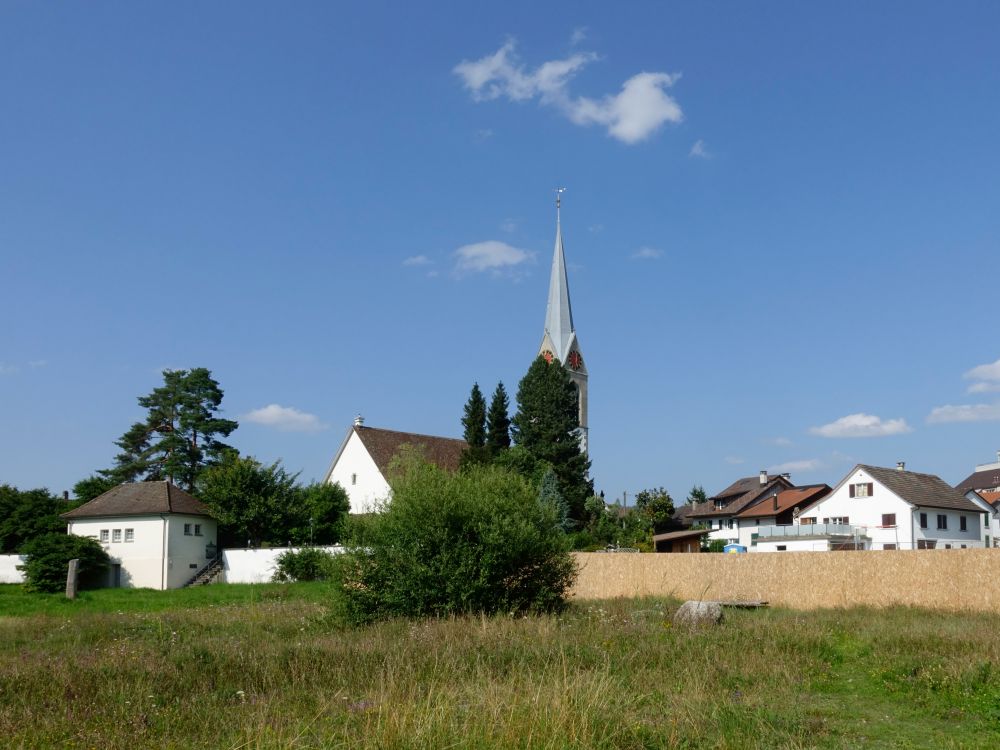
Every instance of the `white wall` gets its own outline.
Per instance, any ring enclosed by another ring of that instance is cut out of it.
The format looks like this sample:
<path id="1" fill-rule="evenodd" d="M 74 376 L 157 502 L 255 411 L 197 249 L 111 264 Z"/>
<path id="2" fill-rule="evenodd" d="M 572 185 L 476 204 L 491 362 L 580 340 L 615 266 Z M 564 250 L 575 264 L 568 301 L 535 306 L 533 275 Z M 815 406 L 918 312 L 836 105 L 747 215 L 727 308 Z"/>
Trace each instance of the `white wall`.
<path id="1" fill-rule="evenodd" d="M 224 568 L 223 581 L 227 583 L 262 583 L 271 581 L 273 575 L 276 569 L 277 558 L 282 554 L 292 549 L 302 549 L 284 547 L 282 548 L 252 549 L 230 549 L 224 550 L 222 556 Z M 338 554 L 343 551 L 343 546 L 337 546 L 316 547 L 332 554 Z"/>
<path id="2" fill-rule="evenodd" d="M 23 564 L 25 558 L 23 556 L 10 554 L 12 555 L 0 555 L 0 584 L 19 584 L 24 582 L 24 577 L 22 572 L 16 569 L 17 565 Z"/>
<path id="3" fill-rule="evenodd" d="M 169 522 L 168 533 L 167 588 L 180 588 L 186 585 L 197 572 L 206 566 L 210 561 L 206 553 L 206 546 L 217 543 L 217 524 L 215 520 L 205 516 L 172 514 L 168 516 Z M 201 526 L 201 535 L 194 534 L 196 524 Z M 191 534 L 184 534 L 184 528 L 186 524 L 190 526 Z"/>
<path id="4" fill-rule="evenodd" d="M 829 551 L 829 541 L 825 539 L 797 539 L 793 537 L 786 540 L 780 540 L 760 541 L 754 546 L 749 548 L 750 552 L 754 553 L 763 552 L 776 552 L 787 551 L 791 552 L 814 551 Z M 778 547 L 784 547 L 784 550 L 779 550 Z"/>
<path id="5" fill-rule="evenodd" d="M 389 497 L 390 487 L 362 442 L 357 432 L 352 428 L 343 450 L 333 467 L 327 479 L 328 483 L 339 483 L 347 492 L 350 502 L 350 513 L 365 513 L 374 511 L 377 502 Z"/>
<path id="6" fill-rule="evenodd" d="M 937 541 L 937 548 L 945 548 L 947 544 L 954 548 L 960 548 L 964 545 L 968 548 L 984 547 L 982 527 L 982 512 L 966 512 L 934 508 L 916 508 L 913 512 L 914 538 L 918 540 L 924 539 Z M 937 515 L 944 515 L 946 519 L 947 529 L 937 529 Z M 927 513 L 927 526 L 926 530 L 920 527 L 920 513 Z M 965 517 L 967 524 L 966 532 L 960 530 L 960 517 Z"/>
<path id="7" fill-rule="evenodd" d="M 68 533 L 100 539 L 100 530 L 107 530 L 109 539 L 114 539 L 113 530 L 121 530 L 121 541 L 101 544 L 113 562 L 121 565 L 121 587 L 163 589 L 163 537 L 164 521 L 161 516 L 130 516 L 73 520 L 69 522 Z M 134 542 L 124 542 L 126 529 L 134 529 Z M 109 571 L 108 585 L 112 584 Z"/>

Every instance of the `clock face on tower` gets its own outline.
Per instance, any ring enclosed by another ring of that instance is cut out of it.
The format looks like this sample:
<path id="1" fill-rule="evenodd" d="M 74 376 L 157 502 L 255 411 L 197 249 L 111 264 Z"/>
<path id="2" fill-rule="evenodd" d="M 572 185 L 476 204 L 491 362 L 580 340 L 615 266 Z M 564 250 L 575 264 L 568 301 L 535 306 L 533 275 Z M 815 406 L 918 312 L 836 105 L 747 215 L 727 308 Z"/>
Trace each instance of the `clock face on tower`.
<path id="1" fill-rule="evenodd" d="M 541 355 L 547 363 L 551 364 L 554 358 L 553 353 L 549 350 L 545 349 Z"/>
<path id="2" fill-rule="evenodd" d="M 582 357 L 578 351 L 574 350 L 568 356 L 567 360 L 569 365 L 574 371 L 578 371 L 582 367 L 583 363 Z"/>

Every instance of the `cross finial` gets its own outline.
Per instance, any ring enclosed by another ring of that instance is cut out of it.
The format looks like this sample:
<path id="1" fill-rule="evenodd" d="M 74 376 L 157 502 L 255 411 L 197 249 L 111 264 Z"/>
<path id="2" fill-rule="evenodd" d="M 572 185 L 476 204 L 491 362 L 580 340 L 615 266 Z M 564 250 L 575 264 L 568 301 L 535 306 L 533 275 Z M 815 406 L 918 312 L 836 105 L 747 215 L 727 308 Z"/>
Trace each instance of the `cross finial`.
<path id="1" fill-rule="evenodd" d="M 556 204 L 557 212 L 561 205 L 561 194 L 566 191 L 566 187 L 559 187 L 555 189 L 556 197 Z"/>

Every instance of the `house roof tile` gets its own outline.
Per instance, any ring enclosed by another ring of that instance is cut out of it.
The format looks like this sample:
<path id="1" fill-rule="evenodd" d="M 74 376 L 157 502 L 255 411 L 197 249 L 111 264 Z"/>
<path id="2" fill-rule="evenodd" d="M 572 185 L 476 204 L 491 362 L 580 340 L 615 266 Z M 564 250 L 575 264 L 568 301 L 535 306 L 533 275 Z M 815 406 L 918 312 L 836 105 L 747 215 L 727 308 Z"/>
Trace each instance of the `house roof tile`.
<path id="1" fill-rule="evenodd" d="M 954 488 L 963 493 L 971 489 L 978 490 L 986 489 L 991 490 L 1000 486 L 1000 469 L 992 469 L 977 471 L 970 475 Z"/>
<path id="2" fill-rule="evenodd" d="M 68 520 L 99 517 L 166 514 L 170 513 L 211 516 L 209 508 L 198 499 L 167 481 L 155 481 L 120 484 L 79 507 L 61 515 Z"/>
<path id="3" fill-rule="evenodd" d="M 965 497 L 963 491 L 952 487 L 935 475 L 864 465 L 858 466 L 904 500 L 916 506 L 941 508 L 975 512 L 981 512 L 979 507 Z"/>
<path id="4" fill-rule="evenodd" d="M 803 509 L 828 494 L 832 488 L 825 484 L 786 489 L 777 494 L 777 509 L 771 498 L 774 494 L 766 496 L 759 502 L 748 507 L 737 515 L 743 518 L 747 518 L 773 516 L 784 512 L 797 506 Z"/>
<path id="5" fill-rule="evenodd" d="M 776 489 L 788 489 L 794 486 L 789 480 L 782 476 L 778 475 L 770 477 L 766 483 L 762 485 L 759 476 L 745 478 L 738 480 L 720 493 L 704 502 L 697 505 L 689 512 L 688 517 L 692 519 L 700 518 L 723 517 L 733 516 L 739 513 L 764 495 L 772 492 Z M 722 501 L 724 505 L 721 509 L 716 507 L 716 501 Z"/>

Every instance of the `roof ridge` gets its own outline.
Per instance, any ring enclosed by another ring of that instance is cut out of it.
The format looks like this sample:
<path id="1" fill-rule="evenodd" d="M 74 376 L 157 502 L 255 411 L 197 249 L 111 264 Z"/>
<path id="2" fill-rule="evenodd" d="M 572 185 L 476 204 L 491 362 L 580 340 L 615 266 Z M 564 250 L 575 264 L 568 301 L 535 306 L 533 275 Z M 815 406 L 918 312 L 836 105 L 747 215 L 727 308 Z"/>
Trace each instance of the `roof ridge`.
<path id="1" fill-rule="evenodd" d="M 390 429 L 388 428 L 374 427 L 366 425 L 355 425 L 354 430 L 367 430 L 406 435 L 410 435 L 418 437 L 432 438 L 438 440 L 451 440 L 464 443 L 464 439 L 421 433 Z"/>

